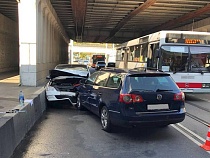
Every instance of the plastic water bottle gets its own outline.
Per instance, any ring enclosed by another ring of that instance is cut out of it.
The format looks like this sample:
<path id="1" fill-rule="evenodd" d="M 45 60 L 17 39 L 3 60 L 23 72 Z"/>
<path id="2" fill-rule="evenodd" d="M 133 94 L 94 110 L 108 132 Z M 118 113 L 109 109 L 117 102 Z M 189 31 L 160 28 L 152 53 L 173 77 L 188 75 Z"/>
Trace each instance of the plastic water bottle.
<path id="1" fill-rule="evenodd" d="M 20 91 L 19 96 L 19 102 L 22 107 L 24 104 L 24 95 L 22 91 Z"/>

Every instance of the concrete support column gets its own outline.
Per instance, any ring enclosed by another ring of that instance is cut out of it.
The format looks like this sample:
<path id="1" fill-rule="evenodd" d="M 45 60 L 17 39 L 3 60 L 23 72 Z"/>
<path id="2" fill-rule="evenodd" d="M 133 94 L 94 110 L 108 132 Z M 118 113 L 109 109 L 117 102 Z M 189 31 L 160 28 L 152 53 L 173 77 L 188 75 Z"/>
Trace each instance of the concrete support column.
<path id="1" fill-rule="evenodd" d="M 60 21 L 58 18 L 56 13 L 49 0 L 21 0 L 19 4 L 19 31 L 20 37 L 19 35 L 20 51 L 20 76 L 21 85 L 30 86 L 34 86 L 43 85 L 47 82 L 46 77 L 49 73 L 49 70 L 54 68 L 56 64 L 63 63 L 68 63 L 68 49 L 69 39 L 66 34 Z"/>
<path id="2" fill-rule="evenodd" d="M 36 71 L 37 73 L 36 66 L 36 51 L 37 47 L 36 38 L 36 25 L 37 27 L 36 18 L 36 0 L 21 0 L 19 4 L 18 3 L 19 17 L 19 42 L 20 48 L 19 46 L 20 51 L 19 56 L 20 78 L 20 81 L 21 85 L 32 86 L 36 86 Z"/>

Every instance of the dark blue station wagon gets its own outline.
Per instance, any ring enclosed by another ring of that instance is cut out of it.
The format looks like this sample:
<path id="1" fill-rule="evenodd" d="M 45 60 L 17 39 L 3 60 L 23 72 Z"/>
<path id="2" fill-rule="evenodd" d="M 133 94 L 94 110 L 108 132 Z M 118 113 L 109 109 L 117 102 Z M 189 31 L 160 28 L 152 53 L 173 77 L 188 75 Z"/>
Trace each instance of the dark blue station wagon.
<path id="1" fill-rule="evenodd" d="M 151 70 L 141 69 L 135 69 L 127 71 L 121 69 L 113 68 L 105 68 L 92 74 L 88 79 L 81 80 L 81 84 L 78 88 L 78 96 L 77 103 L 76 107 L 80 110 L 84 108 L 84 107 L 100 117 L 103 130 L 110 132 L 113 125 L 122 126 L 135 126 L 139 125 L 160 126 L 166 126 L 170 124 L 178 123 L 184 120 L 186 111 L 185 110 L 185 98 L 184 93 L 180 91 L 180 90 L 169 74 L 163 72 Z"/>

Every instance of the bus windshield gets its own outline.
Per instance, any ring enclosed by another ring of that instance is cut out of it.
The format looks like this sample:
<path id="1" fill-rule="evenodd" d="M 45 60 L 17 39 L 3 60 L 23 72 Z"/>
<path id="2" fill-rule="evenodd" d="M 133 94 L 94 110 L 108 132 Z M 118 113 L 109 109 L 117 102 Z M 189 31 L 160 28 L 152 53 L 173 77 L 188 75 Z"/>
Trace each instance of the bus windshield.
<path id="1" fill-rule="evenodd" d="M 170 72 L 210 72 L 210 47 L 202 46 L 191 46 L 193 45 L 183 46 L 174 45 L 168 46 L 170 45 L 165 45 L 161 47 L 161 56 L 159 64 L 159 66 L 163 71 Z"/>

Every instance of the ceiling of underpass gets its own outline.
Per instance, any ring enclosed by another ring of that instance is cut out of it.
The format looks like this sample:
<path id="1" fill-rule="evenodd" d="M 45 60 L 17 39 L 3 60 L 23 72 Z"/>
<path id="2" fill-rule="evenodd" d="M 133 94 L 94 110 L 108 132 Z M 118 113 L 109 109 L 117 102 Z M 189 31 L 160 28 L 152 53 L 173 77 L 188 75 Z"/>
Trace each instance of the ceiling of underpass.
<path id="1" fill-rule="evenodd" d="M 113 43 L 121 43 L 131 39 L 161 30 L 170 30 L 210 17 L 210 0 L 50 0 L 52 5 L 56 12 L 68 36 L 72 39 L 76 41 L 106 43 L 104 42 Z M 0 13 L 15 21 L 18 21 L 18 9 L 16 0 L 0 0 Z"/>

